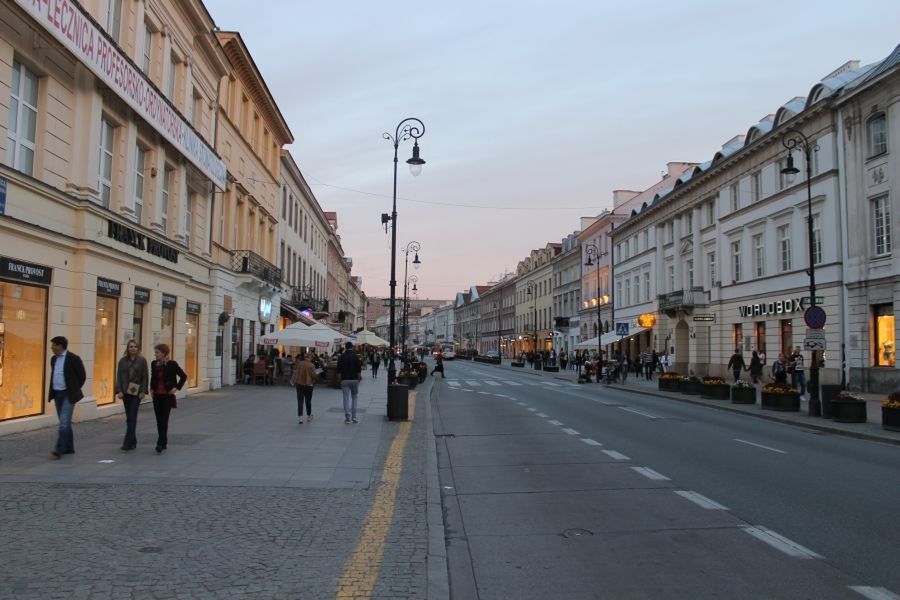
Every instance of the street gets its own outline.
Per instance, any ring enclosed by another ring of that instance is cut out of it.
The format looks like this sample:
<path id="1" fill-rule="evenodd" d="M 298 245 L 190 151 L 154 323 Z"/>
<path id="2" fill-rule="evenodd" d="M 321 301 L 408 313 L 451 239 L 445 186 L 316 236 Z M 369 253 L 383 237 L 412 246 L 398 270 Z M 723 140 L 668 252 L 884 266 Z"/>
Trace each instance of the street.
<path id="1" fill-rule="evenodd" d="M 786 425 L 632 393 L 464 361 L 448 363 L 448 377 L 436 391 L 435 421 L 446 522 L 452 598 L 702 598 L 893 598 L 900 585 L 895 548 L 900 528 L 893 512 L 900 489 L 900 449 L 894 446 L 817 433 Z"/>

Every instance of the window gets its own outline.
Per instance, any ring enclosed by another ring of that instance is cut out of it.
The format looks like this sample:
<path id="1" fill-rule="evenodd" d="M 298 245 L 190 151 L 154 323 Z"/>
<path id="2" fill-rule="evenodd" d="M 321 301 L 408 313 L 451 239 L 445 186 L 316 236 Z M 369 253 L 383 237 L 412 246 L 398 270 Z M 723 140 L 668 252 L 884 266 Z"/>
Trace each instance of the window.
<path id="1" fill-rule="evenodd" d="M 685 215 L 685 219 L 684 221 L 685 225 L 685 229 L 683 233 L 684 236 L 687 236 L 693 233 L 693 211 L 688 211 Z"/>
<path id="2" fill-rule="evenodd" d="M 717 280 L 716 263 L 716 254 L 714 251 L 707 254 L 707 265 L 708 269 L 709 283 L 710 287 L 716 284 Z"/>
<path id="3" fill-rule="evenodd" d="M 282 190 L 282 220 L 287 220 L 287 187 L 283 185 Z"/>
<path id="4" fill-rule="evenodd" d="M 192 309 L 186 315 L 185 328 L 185 369 L 187 376 L 187 387 L 190 389 L 197 387 L 199 379 L 198 375 L 199 369 L 199 341 L 200 315 L 196 310 L 200 306 L 194 306 L 192 302 L 187 305 Z"/>
<path id="5" fill-rule="evenodd" d="M 134 219 L 138 224 L 142 223 L 143 200 L 144 186 L 144 172 L 146 157 L 146 151 L 139 146 L 136 146 L 135 172 L 134 201 Z"/>
<path id="6" fill-rule="evenodd" d="M 755 338 L 756 350 L 762 354 L 766 353 L 766 321 L 760 321 L 755 323 Z"/>
<path id="7" fill-rule="evenodd" d="M 168 215 L 170 182 L 172 175 L 172 169 L 165 167 L 162 183 L 162 195 L 160 211 L 160 220 L 162 231 L 164 235 L 168 235 Z"/>
<path id="8" fill-rule="evenodd" d="M 741 281 L 741 241 L 735 241 L 731 243 L 732 261 L 732 279 L 735 283 Z"/>
<path id="9" fill-rule="evenodd" d="M 616 262 L 621 262 L 622 258 L 622 244 L 620 243 L 616 245 Z"/>
<path id="10" fill-rule="evenodd" d="M 694 273 L 694 260 L 687 260 L 685 264 L 686 268 L 686 280 L 687 288 L 689 289 L 693 288 L 695 284 Z"/>
<path id="11" fill-rule="evenodd" d="M 143 73 L 149 77 L 152 63 L 152 49 L 153 33 L 149 26 L 145 22 L 144 27 L 144 41 L 142 63 L 141 65 Z"/>
<path id="12" fill-rule="evenodd" d="M 753 251 L 753 265 L 755 277 L 763 277 L 765 274 L 765 249 L 764 234 L 757 234 L 752 237 Z"/>
<path id="13" fill-rule="evenodd" d="M 762 196 L 762 182 L 761 171 L 757 171 L 751 174 L 751 194 L 752 202 L 757 202 L 761 200 Z"/>
<path id="14" fill-rule="evenodd" d="M 891 222 L 890 207 L 888 201 L 888 197 L 886 195 L 871 200 L 873 221 L 873 252 L 875 256 L 883 256 L 891 253 Z"/>
<path id="15" fill-rule="evenodd" d="M 622 285 L 620 281 L 619 281 L 617 282 L 616 283 L 616 290 L 615 297 L 620 299 L 623 297 L 622 294 Z"/>
<path id="16" fill-rule="evenodd" d="M 170 350 L 169 358 L 174 359 L 175 349 L 174 340 L 175 342 L 175 314 L 176 298 L 167 294 L 163 294 L 163 300 L 159 333 L 159 343 L 163 343 L 169 346 Z"/>
<path id="17" fill-rule="evenodd" d="M 121 23 L 122 0 L 109 0 L 107 10 L 107 31 L 116 43 L 119 43 Z"/>
<path id="18" fill-rule="evenodd" d="M 820 171 L 819 160 L 818 147 L 818 139 L 813 143 L 812 162 L 812 175 L 818 175 Z"/>
<path id="19" fill-rule="evenodd" d="M 792 267 L 791 260 L 791 229 L 790 225 L 784 225 L 777 228 L 777 230 L 780 268 L 782 272 L 790 271 Z"/>
<path id="20" fill-rule="evenodd" d="M 819 215 L 813 215 L 813 258 L 814 264 L 820 264 L 823 260 L 823 250 L 821 236 L 821 220 Z"/>
<path id="21" fill-rule="evenodd" d="M 674 240 L 674 221 L 670 221 L 667 225 L 667 243 L 672 243 Z"/>
<path id="22" fill-rule="evenodd" d="M 30 176 L 33 175 L 33 168 L 35 148 L 38 86 L 38 77 L 20 63 L 14 59 L 13 66 L 8 122 L 6 158 L 6 164 Z"/>
<path id="23" fill-rule="evenodd" d="M 673 265 L 669 265 L 667 268 L 668 290 L 670 292 L 675 291 L 675 269 Z"/>
<path id="24" fill-rule="evenodd" d="M 740 351 L 743 339 L 742 324 L 733 324 L 733 332 L 732 336 L 733 344 L 735 351 Z"/>
<path id="25" fill-rule="evenodd" d="M 193 194 L 188 194 L 185 200 L 184 225 L 184 244 L 189 250 L 191 247 L 192 216 L 193 210 Z"/>
<path id="26" fill-rule="evenodd" d="M 875 344 L 874 348 L 876 353 L 874 365 L 881 367 L 895 367 L 895 320 L 893 306 L 892 304 L 881 305 L 873 306 L 874 320 L 874 338 Z"/>
<path id="27" fill-rule="evenodd" d="M 635 276 L 633 281 L 634 289 L 634 297 L 635 303 L 641 302 L 640 293 L 640 280 L 639 276 Z"/>
<path id="28" fill-rule="evenodd" d="M 733 212 L 737 212 L 740 208 L 739 183 L 738 181 L 730 186 L 731 210 Z"/>
<path id="29" fill-rule="evenodd" d="M 24 282 L 0 280 L 0 321 L 3 325 L 0 341 L 2 356 L 0 363 L 0 420 L 42 414 L 44 405 L 41 390 L 46 388 L 48 381 L 44 377 L 44 365 L 47 359 L 46 334 L 48 312 L 47 307 L 48 288 L 29 285 Z M 47 379 L 52 375 L 47 368 Z"/>
<path id="30" fill-rule="evenodd" d="M 713 225 L 715 222 L 715 201 L 709 201 L 706 206 L 706 212 L 707 216 L 706 223 L 708 225 Z"/>
<path id="31" fill-rule="evenodd" d="M 110 208 L 111 192 L 111 184 L 114 136 L 114 127 L 105 119 L 101 119 L 100 152 L 99 175 L 99 181 L 98 185 L 99 189 L 101 203 L 105 208 Z"/>
<path id="32" fill-rule="evenodd" d="M 792 352 L 793 346 L 792 320 L 790 319 L 780 320 L 780 352 L 788 356 Z"/>
<path id="33" fill-rule="evenodd" d="M 868 152 L 870 158 L 886 152 L 887 150 L 887 138 L 886 117 L 883 113 L 868 120 Z"/>
<path id="34" fill-rule="evenodd" d="M 177 61 L 175 57 L 171 55 L 167 81 L 166 96 L 174 102 L 177 65 Z"/>
<path id="35" fill-rule="evenodd" d="M 649 303 L 650 299 L 650 273 L 645 271 L 644 276 L 644 301 Z"/>
<path id="36" fill-rule="evenodd" d="M 93 392 L 97 405 L 112 404 L 115 400 L 114 386 L 116 363 L 118 298 L 97 295 L 96 300 L 95 333 L 93 379 Z"/>
<path id="37" fill-rule="evenodd" d="M 629 237 L 629 239 L 625 241 L 624 252 L 624 258 L 627 259 L 630 257 L 631 251 L 630 253 L 631 247 L 631 240 Z"/>
<path id="38" fill-rule="evenodd" d="M 195 88 L 192 95 L 190 111 L 190 121 L 192 126 L 196 129 L 198 129 L 200 125 L 201 111 L 201 95 Z"/>
<path id="39" fill-rule="evenodd" d="M 779 191 L 785 189 L 790 183 L 789 178 L 790 176 L 785 174 L 782 172 L 786 165 L 786 159 L 781 159 L 776 162 L 776 166 L 777 188 Z"/>

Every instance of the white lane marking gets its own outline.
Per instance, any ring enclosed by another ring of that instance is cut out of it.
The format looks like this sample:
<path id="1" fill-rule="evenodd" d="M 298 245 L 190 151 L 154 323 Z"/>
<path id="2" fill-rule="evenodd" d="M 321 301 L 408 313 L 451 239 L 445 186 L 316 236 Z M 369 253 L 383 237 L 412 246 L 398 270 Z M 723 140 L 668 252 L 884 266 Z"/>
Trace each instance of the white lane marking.
<path id="1" fill-rule="evenodd" d="M 776 549 L 777 549 L 790 556 L 805 559 L 822 559 L 823 557 L 815 552 L 764 527 L 750 527 L 744 528 L 744 531 Z"/>
<path id="2" fill-rule="evenodd" d="M 698 493 L 690 491 L 676 490 L 676 494 L 683 497 L 704 509 L 717 510 L 728 510 L 726 507 Z"/>
<path id="3" fill-rule="evenodd" d="M 482 391 L 479 391 L 478 394 L 485 395 L 490 395 L 490 393 Z"/>
<path id="4" fill-rule="evenodd" d="M 561 426 L 564 424 L 556 420 L 551 420 L 548 422 L 556 426 Z"/>
<path id="5" fill-rule="evenodd" d="M 564 428 L 561 430 L 570 435 L 580 435 L 578 434 L 580 433 L 573 429 L 569 428 Z"/>
<path id="6" fill-rule="evenodd" d="M 787 454 L 787 452 L 778 449 L 763 445 L 748 441 L 742 439 L 734 438 L 734 442 L 735 441 L 757 447 L 763 449 L 782 454 Z"/>
<path id="7" fill-rule="evenodd" d="M 603 405 L 608 406 L 615 406 L 615 404 L 613 403 L 608 402 L 600 400 L 595 400 L 595 402 L 597 402 Z"/>
<path id="8" fill-rule="evenodd" d="M 537 416 L 544 418 L 548 418 L 548 415 L 545 414 L 541 412 L 539 412 L 538 411 Z"/>
<path id="9" fill-rule="evenodd" d="M 482 384 L 478 381 L 472 380 L 466 380 L 466 383 L 471 386 L 476 387 L 481 385 Z"/>
<path id="10" fill-rule="evenodd" d="M 518 382 L 510 381 L 502 381 L 503 384 L 513 386 L 522 386 L 522 384 Z"/>
<path id="11" fill-rule="evenodd" d="M 581 438 L 581 442 L 582 441 L 587 444 L 593 446 L 602 446 L 602 443 L 601 443 L 589 438 Z"/>
<path id="12" fill-rule="evenodd" d="M 630 467 L 635 471 L 651 480 L 665 481 L 669 481 L 669 478 L 659 473 L 652 469 L 645 467 Z"/>
<path id="13" fill-rule="evenodd" d="M 458 387 L 461 385 L 460 382 L 451 380 L 451 381 L 446 382 L 452 387 Z"/>
<path id="14" fill-rule="evenodd" d="M 626 407 L 618 407 L 622 410 L 643 416 L 650 419 L 660 419 L 661 417 L 647 413 L 637 410 Z"/>
<path id="15" fill-rule="evenodd" d="M 559 384 L 547 381 L 542 382 L 546 385 L 554 387 L 558 387 L 561 385 Z"/>
<path id="16" fill-rule="evenodd" d="M 532 412 L 537 412 L 537 409 L 535 408 L 529 407 L 528 410 Z"/>
<path id="17" fill-rule="evenodd" d="M 630 460 L 630 458 L 625 455 L 613 450 L 603 450 L 602 452 L 612 458 L 616 460 Z"/>
<path id="18" fill-rule="evenodd" d="M 900 596 L 883 587 L 861 586 L 850 586 L 850 589 L 871 600 L 900 600 Z"/>
<path id="19" fill-rule="evenodd" d="M 527 403 L 523 402 L 519 401 L 521 402 L 518 402 L 519 405 L 525 407 L 527 407 Z"/>
<path id="20" fill-rule="evenodd" d="M 495 386 L 500 386 L 501 384 L 495 381 L 488 380 L 484 382 L 488 385 Z"/>

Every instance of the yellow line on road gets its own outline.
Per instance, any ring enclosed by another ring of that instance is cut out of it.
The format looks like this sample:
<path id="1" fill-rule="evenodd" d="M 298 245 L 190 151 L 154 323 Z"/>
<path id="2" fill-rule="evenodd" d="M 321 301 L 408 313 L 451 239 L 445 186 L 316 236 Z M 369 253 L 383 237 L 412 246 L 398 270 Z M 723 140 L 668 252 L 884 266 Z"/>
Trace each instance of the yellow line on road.
<path id="1" fill-rule="evenodd" d="M 408 421 L 401 422 L 397 434 L 390 447 L 381 476 L 381 482 L 366 519 L 360 539 L 352 554 L 343 566 L 343 573 L 337 587 L 336 599 L 349 599 L 370 598 L 380 571 L 385 544 L 394 516 L 396 496 L 402 471 L 404 450 L 409 434 L 415 410 L 416 392 L 410 390 L 408 405 Z"/>

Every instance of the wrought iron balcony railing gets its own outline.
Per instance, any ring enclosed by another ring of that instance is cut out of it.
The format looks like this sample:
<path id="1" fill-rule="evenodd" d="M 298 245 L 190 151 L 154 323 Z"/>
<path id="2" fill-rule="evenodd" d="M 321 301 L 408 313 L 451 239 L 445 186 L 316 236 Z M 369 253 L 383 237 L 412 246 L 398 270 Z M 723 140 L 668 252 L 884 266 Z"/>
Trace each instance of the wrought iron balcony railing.
<path id="1" fill-rule="evenodd" d="M 287 303 L 300 310 L 304 310 L 308 309 L 314 312 L 329 312 L 329 304 L 327 299 L 317 298 L 314 295 L 313 288 L 306 286 L 303 287 L 296 287 L 292 288 L 291 295 Z"/>
<path id="2" fill-rule="evenodd" d="M 235 250 L 232 256 L 232 270 L 238 273 L 244 273 L 252 275 L 264 281 L 272 284 L 276 286 L 280 286 L 282 278 L 282 270 L 269 262 L 254 252 L 249 250 Z"/>
<path id="3" fill-rule="evenodd" d="M 668 311 L 691 310 L 697 306 L 707 306 L 709 303 L 709 293 L 701 288 L 693 288 L 688 290 L 679 290 L 658 296 L 658 300 L 659 310 L 664 312 Z"/>

